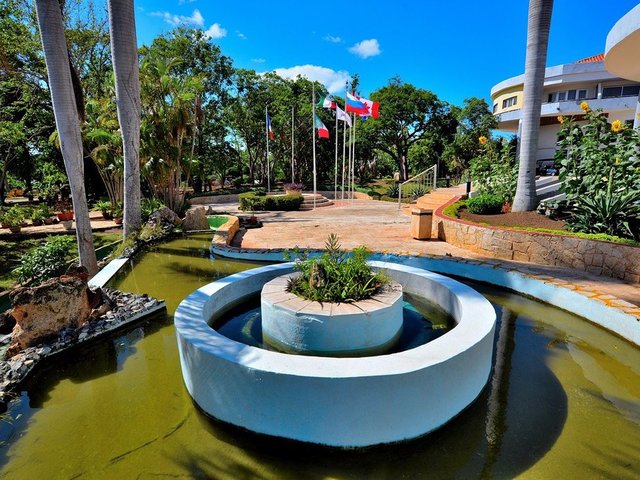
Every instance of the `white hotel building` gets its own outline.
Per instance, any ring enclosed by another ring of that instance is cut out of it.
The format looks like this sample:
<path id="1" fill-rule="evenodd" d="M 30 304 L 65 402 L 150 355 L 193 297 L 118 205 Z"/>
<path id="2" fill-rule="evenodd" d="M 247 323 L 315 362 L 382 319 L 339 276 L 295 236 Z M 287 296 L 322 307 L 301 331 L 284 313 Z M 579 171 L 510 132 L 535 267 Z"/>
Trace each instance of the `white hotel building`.
<path id="1" fill-rule="evenodd" d="M 560 128 L 559 116 L 573 116 L 579 120 L 583 113 L 580 107 L 581 102 L 586 100 L 593 110 L 602 109 L 607 115 L 610 122 L 618 118 L 632 126 L 635 117 L 640 89 L 640 82 L 622 78 L 607 70 L 604 53 L 572 63 L 546 68 L 542 106 L 537 159 L 540 166 L 551 164 L 554 156 L 557 134 Z M 491 89 L 494 115 L 498 116 L 498 130 L 509 132 L 518 133 L 523 103 L 523 92 L 524 74 L 504 80 Z M 637 59 L 628 59 L 635 64 Z"/>

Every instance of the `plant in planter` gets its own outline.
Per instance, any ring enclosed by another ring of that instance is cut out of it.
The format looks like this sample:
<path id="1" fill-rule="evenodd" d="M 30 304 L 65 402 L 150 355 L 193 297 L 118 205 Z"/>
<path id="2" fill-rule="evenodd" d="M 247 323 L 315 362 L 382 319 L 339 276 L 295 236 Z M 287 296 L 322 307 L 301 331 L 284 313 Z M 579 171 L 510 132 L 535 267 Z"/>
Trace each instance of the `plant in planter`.
<path id="1" fill-rule="evenodd" d="M 62 199 L 56 203 L 56 208 L 57 212 L 56 215 L 59 221 L 68 221 L 73 220 L 73 215 L 74 215 L 72 203 L 69 199 Z"/>
<path id="2" fill-rule="evenodd" d="M 38 208 L 34 208 L 31 213 L 31 217 L 32 225 L 35 226 L 42 226 L 47 216 L 45 212 L 42 209 Z"/>
<path id="3" fill-rule="evenodd" d="M 117 203 L 112 209 L 112 214 L 114 222 L 118 225 L 121 225 L 123 221 L 123 206 L 121 203 Z"/>
<path id="4" fill-rule="evenodd" d="M 17 205 L 12 207 L 5 213 L 3 221 L 8 226 L 12 233 L 20 233 L 22 225 L 25 219 L 25 215 L 23 209 Z"/>
<path id="5" fill-rule="evenodd" d="M 301 194 L 304 188 L 304 184 L 300 183 L 294 183 L 287 183 L 283 184 L 283 188 L 286 194 Z"/>
<path id="6" fill-rule="evenodd" d="M 40 203 L 36 209 L 39 213 L 42 218 L 45 225 L 51 225 L 55 220 L 54 213 L 52 209 L 45 203 Z M 32 219 L 33 221 L 33 216 Z"/>
<path id="7" fill-rule="evenodd" d="M 113 206 L 111 202 L 107 200 L 101 200 L 95 203 L 95 209 L 99 210 L 105 220 L 110 220 L 113 218 L 112 213 Z"/>
<path id="8" fill-rule="evenodd" d="M 388 278 L 381 273 L 374 273 L 367 263 L 369 252 L 366 247 L 362 246 L 355 248 L 350 255 L 342 249 L 336 234 L 330 234 L 325 244 L 325 253 L 317 258 L 309 258 L 304 254 L 299 254 L 294 269 L 301 274 L 290 278 L 287 288 L 288 291 L 308 300 L 322 302 L 349 303 L 370 298 L 383 286 L 389 283 Z"/>

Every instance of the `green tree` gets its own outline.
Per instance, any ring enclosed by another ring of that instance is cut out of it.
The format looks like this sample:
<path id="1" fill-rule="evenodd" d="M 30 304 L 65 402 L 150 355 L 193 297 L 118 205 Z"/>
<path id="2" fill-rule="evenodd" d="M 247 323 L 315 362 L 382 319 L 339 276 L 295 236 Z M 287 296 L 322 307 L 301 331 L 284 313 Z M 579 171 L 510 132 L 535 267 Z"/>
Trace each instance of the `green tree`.
<path id="1" fill-rule="evenodd" d="M 380 118 L 363 123 L 358 135 L 364 135 L 378 149 L 390 155 L 394 160 L 399 171 L 401 180 L 406 180 L 409 176 L 409 154 L 412 147 L 419 142 L 428 142 L 432 148 L 433 154 L 430 159 L 433 165 L 455 131 L 455 120 L 447 103 L 438 99 L 434 93 L 403 82 L 398 78 L 392 78 L 387 85 L 371 94 L 371 100 L 380 102 Z"/>

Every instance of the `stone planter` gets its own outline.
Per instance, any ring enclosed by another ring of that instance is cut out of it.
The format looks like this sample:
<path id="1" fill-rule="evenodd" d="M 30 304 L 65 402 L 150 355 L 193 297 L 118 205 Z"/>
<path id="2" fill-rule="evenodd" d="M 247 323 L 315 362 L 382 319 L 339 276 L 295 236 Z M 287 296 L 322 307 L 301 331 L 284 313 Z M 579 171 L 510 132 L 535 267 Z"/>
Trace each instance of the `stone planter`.
<path id="1" fill-rule="evenodd" d="M 61 222 L 63 226 L 66 230 L 71 230 L 73 227 L 73 220 L 62 220 Z"/>
<path id="2" fill-rule="evenodd" d="M 22 227 L 20 226 L 9 226 L 10 232 L 14 234 L 20 233 Z"/>
<path id="3" fill-rule="evenodd" d="M 403 316 L 402 286 L 396 282 L 384 287 L 380 292 L 369 299 L 351 303 L 323 303 L 306 300 L 286 291 L 288 280 L 291 275 L 286 275 L 267 282 L 262 289 L 261 304 L 263 340 L 281 351 L 328 356 L 351 357 L 377 355 L 386 352 L 396 343 L 402 330 Z"/>

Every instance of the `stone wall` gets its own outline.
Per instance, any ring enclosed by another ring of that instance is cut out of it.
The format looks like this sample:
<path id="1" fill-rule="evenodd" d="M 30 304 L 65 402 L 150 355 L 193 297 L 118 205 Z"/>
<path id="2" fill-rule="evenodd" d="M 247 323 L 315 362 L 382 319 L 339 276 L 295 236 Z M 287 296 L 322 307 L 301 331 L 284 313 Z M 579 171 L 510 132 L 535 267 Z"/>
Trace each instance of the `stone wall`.
<path id="1" fill-rule="evenodd" d="M 487 227 L 444 216 L 442 207 L 435 213 L 438 238 L 454 245 L 484 256 L 513 261 L 528 262 L 544 265 L 567 267 L 600 275 L 622 279 L 633 284 L 640 284 L 640 247 L 554 234 L 523 231 L 497 227 Z"/>
<path id="2" fill-rule="evenodd" d="M 235 203 L 239 201 L 239 197 L 238 194 L 229 194 L 227 195 L 215 195 L 205 196 L 190 198 L 187 200 L 190 205 L 204 205 L 208 204 L 229 203 Z"/>
<path id="3" fill-rule="evenodd" d="M 226 223 L 217 228 L 212 239 L 212 243 L 218 245 L 229 245 L 238 231 L 240 226 L 238 217 L 234 216 L 230 216 Z"/>

